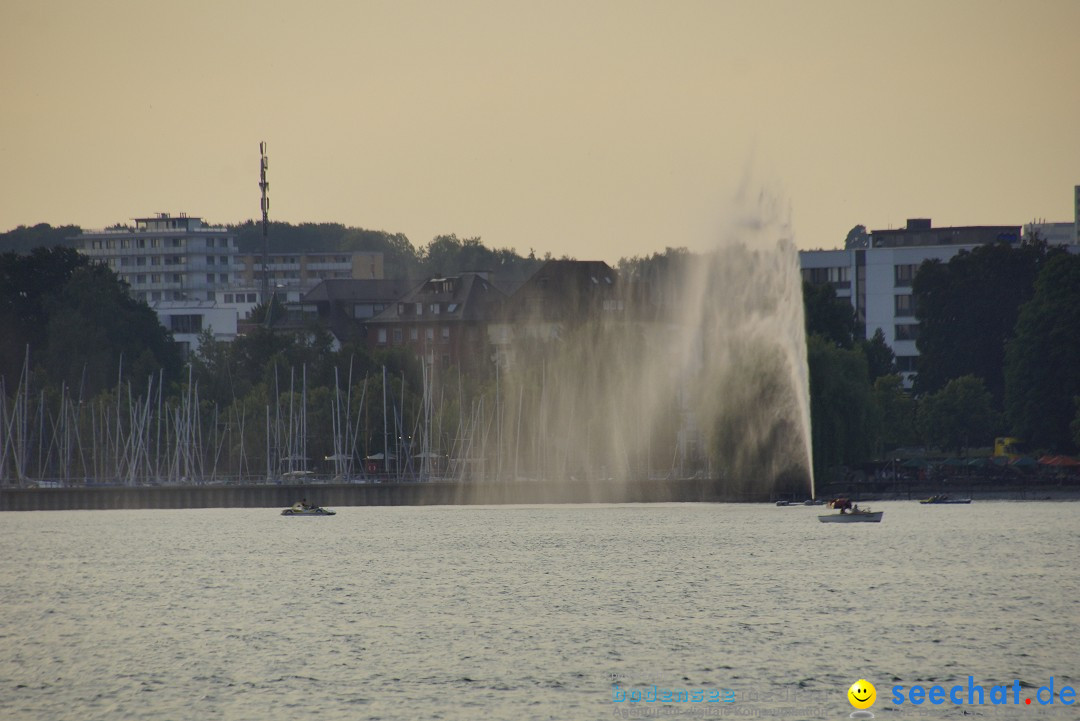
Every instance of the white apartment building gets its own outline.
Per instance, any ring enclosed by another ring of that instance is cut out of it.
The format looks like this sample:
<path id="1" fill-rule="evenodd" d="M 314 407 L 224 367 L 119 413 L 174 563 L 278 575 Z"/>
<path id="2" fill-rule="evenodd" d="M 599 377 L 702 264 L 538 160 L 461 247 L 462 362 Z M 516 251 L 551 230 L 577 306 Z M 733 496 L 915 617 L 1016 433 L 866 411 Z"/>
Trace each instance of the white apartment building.
<path id="1" fill-rule="evenodd" d="M 224 227 L 206 226 L 199 217 L 161 213 L 152 217 L 136 218 L 134 228 L 122 227 L 85 232 L 76 238 L 81 253 L 108 266 L 129 285 L 132 297 L 146 302 L 157 314 L 162 325 L 171 331 L 185 356 L 198 348 L 198 339 L 203 330 L 210 329 L 217 340 L 234 340 L 237 334 L 238 319 L 256 305 L 258 293 L 255 289 L 244 290 L 241 286 L 235 234 Z"/>
<path id="2" fill-rule="evenodd" d="M 384 257 L 382 252 L 372 251 L 300 252 L 284 252 L 278 251 L 267 254 L 267 274 L 271 288 L 275 289 L 279 296 L 289 302 L 299 302 L 303 295 L 325 280 L 378 280 L 384 278 Z M 238 255 L 238 279 L 246 287 L 261 287 L 263 277 L 261 253 Z"/>
<path id="3" fill-rule="evenodd" d="M 855 309 L 857 318 L 868 340 L 880 329 L 896 357 L 898 369 L 909 388 L 913 381 L 918 353 L 916 346 L 918 331 L 911 288 L 913 279 L 921 263 L 927 260 L 947 261 L 962 251 L 970 251 L 982 244 L 997 242 L 1020 243 L 1020 226 L 975 226 L 932 228 L 929 219 L 910 219 L 904 229 L 872 231 L 868 249 L 799 251 L 803 280 L 817 284 L 831 283 L 838 297 L 847 299 Z"/>
<path id="4" fill-rule="evenodd" d="M 163 212 L 151 217 L 134 219 L 135 226 L 83 232 L 77 239 L 82 253 L 109 266 L 129 285 L 132 296 L 150 303 L 157 301 L 215 301 L 224 290 L 236 291 L 240 267 L 237 261 L 236 236 L 225 227 L 204 226 L 199 217 L 190 217 L 182 212 L 177 218 Z"/>

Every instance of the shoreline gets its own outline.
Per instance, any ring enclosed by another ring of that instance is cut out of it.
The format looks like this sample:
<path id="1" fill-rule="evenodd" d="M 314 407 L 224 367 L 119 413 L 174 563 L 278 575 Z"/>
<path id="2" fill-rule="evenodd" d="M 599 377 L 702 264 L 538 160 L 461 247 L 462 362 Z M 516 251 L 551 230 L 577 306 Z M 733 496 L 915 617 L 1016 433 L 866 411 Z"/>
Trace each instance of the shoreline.
<path id="1" fill-rule="evenodd" d="M 234 484 L 156 486 L 92 486 L 49 488 L 22 488 L 0 487 L 0 511 L 226 508 L 286 508 L 304 497 L 320 506 L 391 506 L 697 502 L 710 503 L 773 503 L 779 499 L 792 500 L 798 505 L 810 494 L 782 494 L 766 491 L 750 493 L 728 492 L 711 479 L 654 480 L 578 482 L 560 481 L 346 483 Z M 861 484 L 825 486 L 817 498 L 847 497 L 857 502 L 890 501 L 912 501 L 946 493 L 953 497 L 984 501 L 1080 501 L 1080 484 L 1047 483 L 1009 484 L 956 484 L 943 488 L 940 482 L 899 487 L 872 489 Z"/>

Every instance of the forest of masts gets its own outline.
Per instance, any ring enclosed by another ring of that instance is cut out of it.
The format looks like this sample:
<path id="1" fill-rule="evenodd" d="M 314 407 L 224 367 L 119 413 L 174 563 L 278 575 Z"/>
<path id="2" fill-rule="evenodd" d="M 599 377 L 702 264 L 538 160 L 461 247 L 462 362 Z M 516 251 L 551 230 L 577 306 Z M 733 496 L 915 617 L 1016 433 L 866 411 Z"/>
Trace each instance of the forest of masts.
<path id="1" fill-rule="evenodd" d="M 610 477 L 615 467 L 639 477 L 685 475 L 696 449 L 675 429 L 656 440 L 644 427 L 633 437 L 612 442 L 590 437 L 590 419 L 585 411 L 569 407 L 569 418 L 558 419 L 559 403 L 544 372 L 533 386 L 500 382 L 497 366 L 493 386 L 471 394 L 464 389 L 461 372 L 442 372 L 436 384 L 433 358 L 420 360 L 420 388 L 410 388 L 403 371 L 396 378 L 383 366 L 380 373 L 355 379 L 352 367 L 334 370 L 334 387 L 309 390 L 307 367 L 277 369 L 261 406 L 246 398 L 223 408 L 200 398 L 199 386 L 190 373 L 180 393 L 167 394 L 161 375 L 147 377 L 141 387 L 123 379 L 122 359 L 114 391 L 88 400 L 68 385 L 32 392 L 29 348 L 17 387 L 11 390 L 0 377 L 0 486 L 150 485 L 303 482 L 308 481 L 353 482 L 496 481 L 534 479 L 593 479 Z"/>

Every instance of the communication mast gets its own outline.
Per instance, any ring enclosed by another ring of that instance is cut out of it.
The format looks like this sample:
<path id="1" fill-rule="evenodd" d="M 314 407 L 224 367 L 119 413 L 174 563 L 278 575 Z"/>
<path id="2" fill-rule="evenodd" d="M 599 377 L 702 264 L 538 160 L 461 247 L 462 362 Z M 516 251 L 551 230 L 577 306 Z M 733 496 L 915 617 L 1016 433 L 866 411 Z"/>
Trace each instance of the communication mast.
<path id="1" fill-rule="evenodd" d="M 270 303 L 268 265 L 268 212 L 269 208 L 267 172 L 268 168 L 267 143 L 263 140 L 259 145 L 261 154 L 260 171 L 260 178 L 262 221 L 263 246 L 262 251 L 262 303 Z"/>

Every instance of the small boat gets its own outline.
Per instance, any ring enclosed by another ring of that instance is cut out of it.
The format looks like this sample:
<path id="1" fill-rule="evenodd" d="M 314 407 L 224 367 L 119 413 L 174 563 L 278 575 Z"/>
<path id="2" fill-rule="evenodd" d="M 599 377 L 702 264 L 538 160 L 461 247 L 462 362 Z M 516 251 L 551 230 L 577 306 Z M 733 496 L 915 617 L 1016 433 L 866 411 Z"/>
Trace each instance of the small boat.
<path id="1" fill-rule="evenodd" d="M 963 499 L 954 499 L 946 495 L 936 495 L 919 501 L 920 504 L 971 504 L 971 498 Z"/>
<path id="2" fill-rule="evenodd" d="M 840 513 L 824 515 L 818 515 L 818 521 L 825 523 L 835 523 L 880 522 L 883 516 L 883 512 L 874 512 L 867 510 L 858 510 L 845 513 Z"/>
<path id="3" fill-rule="evenodd" d="M 325 509 L 321 507 L 313 506 L 307 506 L 297 503 L 281 512 L 281 516 L 330 516 L 337 515 L 335 511 Z"/>

